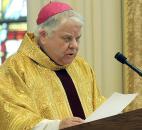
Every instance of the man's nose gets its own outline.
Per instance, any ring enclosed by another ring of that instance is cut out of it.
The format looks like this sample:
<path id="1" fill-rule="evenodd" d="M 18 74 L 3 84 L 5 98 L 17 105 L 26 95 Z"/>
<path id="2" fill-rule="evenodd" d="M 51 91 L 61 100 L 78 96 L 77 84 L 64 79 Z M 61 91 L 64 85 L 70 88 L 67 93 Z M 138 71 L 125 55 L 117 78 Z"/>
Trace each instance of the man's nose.
<path id="1" fill-rule="evenodd" d="M 78 48 L 78 43 L 75 38 L 70 44 L 70 48 Z"/>

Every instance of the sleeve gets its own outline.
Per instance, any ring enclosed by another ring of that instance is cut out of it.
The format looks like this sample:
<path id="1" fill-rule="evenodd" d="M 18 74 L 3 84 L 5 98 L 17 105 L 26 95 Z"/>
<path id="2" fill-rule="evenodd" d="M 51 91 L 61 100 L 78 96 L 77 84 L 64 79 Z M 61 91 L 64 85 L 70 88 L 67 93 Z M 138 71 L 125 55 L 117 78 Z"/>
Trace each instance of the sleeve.
<path id="1" fill-rule="evenodd" d="M 45 119 L 43 120 L 36 125 L 32 130 L 59 130 L 59 128 L 60 120 L 51 120 Z"/>
<path id="2" fill-rule="evenodd" d="M 1 67 L 0 72 L 0 130 L 30 130 L 39 122 L 43 119 L 38 112 L 37 108 L 36 110 L 36 105 L 34 105 L 34 101 L 31 98 L 30 92 L 27 87 L 23 80 L 20 77 L 15 71 L 10 69 L 6 69 Z M 20 89 L 22 88 L 25 88 L 25 90 Z"/>
<path id="3" fill-rule="evenodd" d="M 96 80 L 95 73 L 93 69 L 91 69 L 92 76 L 93 82 L 93 94 L 94 100 L 93 102 L 94 108 L 95 111 L 97 107 L 98 108 L 106 99 L 100 92 L 99 88 L 97 86 Z"/>
<path id="4" fill-rule="evenodd" d="M 78 57 L 80 62 L 79 62 L 81 67 L 82 67 L 87 76 L 88 79 L 89 77 L 89 82 L 91 80 L 92 89 L 93 103 L 93 108 L 95 112 L 96 108 L 98 108 L 106 99 L 100 92 L 99 88 L 97 86 L 95 72 L 92 68 L 88 63 L 88 62 L 85 61 L 82 57 Z"/>

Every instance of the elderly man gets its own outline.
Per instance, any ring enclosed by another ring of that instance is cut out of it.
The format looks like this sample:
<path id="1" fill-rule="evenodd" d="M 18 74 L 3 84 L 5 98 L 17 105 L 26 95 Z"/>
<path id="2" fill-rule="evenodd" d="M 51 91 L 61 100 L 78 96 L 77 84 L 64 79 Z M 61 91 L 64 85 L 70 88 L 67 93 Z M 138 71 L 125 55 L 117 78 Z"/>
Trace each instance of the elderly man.
<path id="1" fill-rule="evenodd" d="M 94 72 L 88 64 L 80 57 L 77 54 L 79 47 L 79 40 L 81 36 L 81 29 L 83 25 L 83 21 L 81 16 L 72 9 L 68 4 L 59 2 L 50 2 L 43 7 L 40 11 L 38 15 L 37 22 L 37 31 L 33 34 L 29 33 L 25 34 L 25 36 L 19 49 L 16 54 L 7 59 L 5 63 L 1 65 L 0 70 L 0 130 L 56 130 L 65 128 L 83 123 L 85 118 L 89 115 L 104 101 L 104 97 L 100 94 L 97 88 L 95 79 Z"/>

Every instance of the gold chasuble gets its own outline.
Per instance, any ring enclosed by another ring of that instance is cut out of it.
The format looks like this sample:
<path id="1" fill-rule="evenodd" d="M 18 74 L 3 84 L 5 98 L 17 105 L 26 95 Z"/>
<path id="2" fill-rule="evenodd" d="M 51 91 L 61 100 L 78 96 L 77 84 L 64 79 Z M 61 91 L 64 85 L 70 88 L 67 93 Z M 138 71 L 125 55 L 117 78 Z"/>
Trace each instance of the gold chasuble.
<path id="1" fill-rule="evenodd" d="M 35 38 L 33 34 L 29 34 L 27 33 L 24 38 L 20 48 L 16 54 L 7 59 L 5 63 L 1 65 L 0 70 L 0 130 L 30 130 L 43 119 L 50 119 L 52 120 L 57 119 L 61 120 L 65 118 L 71 117 L 73 116 L 67 96 L 63 86 L 60 80 L 54 71 L 65 69 L 70 76 L 73 82 L 81 103 L 83 109 L 86 117 L 92 113 L 104 100 L 104 96 L 101 96 L 96 86 L 96 83 L 94 73 L 90 67 L 83 59 L 78 56 L 73 61 L 70 65 L 62 66 L 57 65 L 46 55 L 41 50 L 38 46 L 36 42 Z"/>

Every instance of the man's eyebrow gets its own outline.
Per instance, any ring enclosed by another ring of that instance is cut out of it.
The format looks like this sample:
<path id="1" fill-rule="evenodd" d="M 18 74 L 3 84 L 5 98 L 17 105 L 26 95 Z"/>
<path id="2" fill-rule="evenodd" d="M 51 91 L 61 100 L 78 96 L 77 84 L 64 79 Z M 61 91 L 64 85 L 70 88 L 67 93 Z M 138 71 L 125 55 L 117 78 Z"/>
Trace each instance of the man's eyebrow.
<path id="1" fill-rule="evenodd" d="M 73 37 L 73 35 L 69 33 L 64 33 L 65 36 L 69 36 Z M 78 39 L 82 36 L 81 33 L 80 35 L 76 37 Z"/>
<path id="2" fill-rule="evenodd" d="M 66 31 L 63 31 L 62 33 L 71 35 L 72 34 Z"/>

